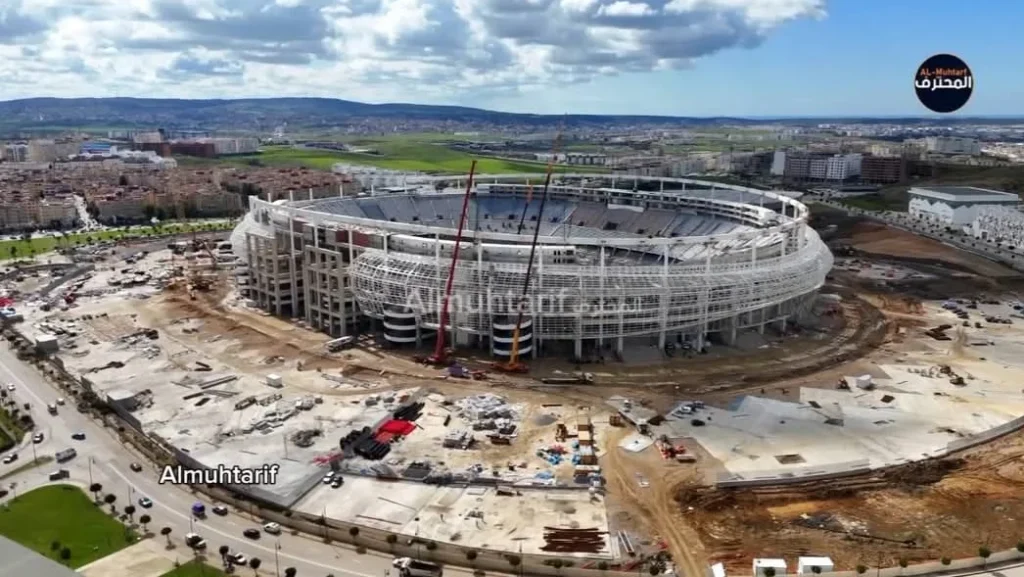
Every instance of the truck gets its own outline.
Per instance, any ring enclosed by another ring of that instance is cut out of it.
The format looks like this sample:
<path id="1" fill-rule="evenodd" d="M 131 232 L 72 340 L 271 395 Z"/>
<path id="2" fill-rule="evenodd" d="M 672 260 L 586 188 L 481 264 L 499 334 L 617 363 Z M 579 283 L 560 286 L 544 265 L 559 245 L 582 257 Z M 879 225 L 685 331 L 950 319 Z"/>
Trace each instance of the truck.
<path id="1" fill-rule="evenodd" d="M 66 469 L 59 469 L 59 470 L 49 473 L 49 481 L 56 481 L 68 478 L 70 477 L 70 472 Z"/>
<path id="2" fill-rule="evenodd" d="M 77 456 L 77 451 L 73 448 L 69 448 L 64 450 L 58 451 L 55 455 L 55 460 L 59 463 L 67 462 Z"/>
<path id="3" fill-rule="evenodd" d="M 197 518 L 205 518 L 206 514 L 206 509 L 204 504 L 200 502 L 197 502 L 192 505 L 191 510 L 193 516 Z"/>
<path id="4" fill-rule="evenodd" d="M 442 567 L 437 564 L 418 560 L 407 557 L 393 559 L 392 566 L 397 569 L 402 577 L 442 577 L 443 573 Z"/>
<path id="5" fill-rule="evenodd" d="M 561 377 L 546 377 L 541 379 L 542 384 L 559 385 L 590 384 L 594 383 L 594 377 L 592 373 L 578 373 L 574 375 Z"/>

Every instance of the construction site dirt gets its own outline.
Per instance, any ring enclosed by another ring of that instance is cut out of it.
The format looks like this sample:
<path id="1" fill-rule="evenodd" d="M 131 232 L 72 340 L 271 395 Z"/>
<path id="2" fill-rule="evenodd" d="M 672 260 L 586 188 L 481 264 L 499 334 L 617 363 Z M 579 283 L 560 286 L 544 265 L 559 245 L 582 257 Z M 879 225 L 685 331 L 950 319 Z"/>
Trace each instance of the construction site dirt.
<path id="1" fill-rule="evenodd" d="M 996 549 L 1014 546 L 1024 531 L 1024 436 L 1013 435 L 967 455 L 909 466 L 882 474 L 815 483 L 811 486 L 791 486 L 761 489 L 717 490 L 688 486 L 679 488 L 675 496 L 714 561 L 719 561 L 735 571 L 749 571 L 751 557 L 791 557 L 826 552 L 839 567 L 894 565 L 902 558 L 910 562 L 975 556 L 982 545 Z"/>

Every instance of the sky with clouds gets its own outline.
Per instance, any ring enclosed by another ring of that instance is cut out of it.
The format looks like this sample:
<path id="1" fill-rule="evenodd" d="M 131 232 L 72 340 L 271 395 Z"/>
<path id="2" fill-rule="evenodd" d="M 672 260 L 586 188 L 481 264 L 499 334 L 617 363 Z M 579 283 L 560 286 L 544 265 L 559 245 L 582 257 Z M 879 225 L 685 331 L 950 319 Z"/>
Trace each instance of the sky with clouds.
<path id="1" fill-rule="evenodd" d="M 1024 21 L 1024 9 L 1014 3 L 930 1 L 928 12 L 911 0 L 507 0 L 0 0 L 0 100 L 40 96 L 117 96 L 199 98 L 322 96 L 370 102 L 405 102 L 466 105 L 521 112 L 701 115 L 920 114 L 910 86 L 915 67 L 933 52 L 954 52 L 968 61 L 979 80 L 966 114 L 1015 114 L 1022 101 L 1021 82 L 998 71 L 1021 45 L 1009 23 Z M 960 27 L 985 20 L 991 20 L 985 33 Z"/>

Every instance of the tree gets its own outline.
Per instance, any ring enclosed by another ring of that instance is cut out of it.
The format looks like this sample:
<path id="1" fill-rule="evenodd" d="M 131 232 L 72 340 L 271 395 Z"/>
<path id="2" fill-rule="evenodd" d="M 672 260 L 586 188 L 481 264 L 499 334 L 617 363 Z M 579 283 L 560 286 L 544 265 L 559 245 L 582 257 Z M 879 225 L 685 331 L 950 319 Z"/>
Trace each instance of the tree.
<path id="1" fill-rule="evenodd" d="M 549 564 L 557 570 L 559 570 L 563 567 L 564 563 L 561 559 L 552 559 Z"/>
<path id="2" fill-rule="evenodd" d="M 466 559 L 472 564 L 477 558 L 478 554 L 476 550 L 466 550 L 465 555 Z"/>
<path id="3" fill-rule="evenodd" d="M 110 506 L 112 514 L 116 511 L 115 503 L 116 499 L 116 496 L 112 494 L 107 494 L 103 499 L 104 502 Z"/>
<path id="4" fill-rule="evenodd" d="M 221 557 L 222 563 L 226 564 L 226 557 L 230 550 L 229 546 L 223 545 L 219 547 L 218 551 Z"/>
<path id="5" fill-rule="evenodd" d="M 284 570 L 284 576 L 287 577 L 296 577 L 297 571 L 294 567 L 289 567 Z"/>
<path id="6" fill-rule="evenodd" d="M 124 509 L 124 513 L 128 515 L 130 520 L 133 519 L 133 516 L 136 511 L 136 510 L 135 506 L 131 505 L 127 505 Z"/>
<path id="7" fill-rule="evenodd" d="M 942 557 L 940 560 L 941 563 L 946 566 L 950 565 L 952 560 L 948 557 Z"/>
<path id="8" fill-rule="evenodd" d="M 149 514 L 144 514 L 140 516 L 140 523 L 142 526 L 144 532 L 146 532 L 146 527 L 152 520 Z"/>
<path id="9" fill-rule="evenodd" d="M 17 259 L 18 252 L 18 248 L 17 245 L 11 245 L 9 249 L 10 258 L 13 260 L 13 259 Z"/>
<path id="10" fill-rule="evenodd" d="M 60 551 L 60 558 L 62 561 L 66 561 L 70 560 L 71 556 L 71 550 L 65 546 Z"/>
<path id="11" fill-rule="evenodd" d="M 249 567 L 253 569 L 255 576 L 258 570 L 261 565 L 261 559 L 254 557 L 249 559 Z"/>
<path id="12" fill-rule="evenodd" d="M 427 542 L 425 546 L 428 551 L 432 551 L 436 550 L 438 546 L 436 542 L 430 541 L 428 542 Z"/>
<path id="13" fill-rule="evenodd" d="M 56 540 L 53 540 L 51 544 L 51 551 L 56 552 L 60 550 L 61 546 L 60 542 Z"/>
<path id="14" fill-rule="evenodd" d="M 868 567 L 866 565 L 860 564 L 856 566 L 856 571 L 858 575 L 862 575 L 867 572 Z"/>
<path id="15" fill-rule="evenodd" d="M 348 530 L 349 534 L 352 538 L 353 542 L 355 542 L 359 535 L 360 531 L 358 526 L 353 526 Z"/>
<path id="16" fill-rule="evenodd" d="M 992 552 L 989 547 L 985 546 L 980 546 L 978 552 L 978 556 L 982 558 L 985 564 L 987 564 L 987 559 L 991 556 Z"/>
<path id="17" fill-rule="evenodd" d="M 168 546 L 171 546 L 170 535 L 172 531 L 173 530 L 169 527 L 164 527 L 160 530 L 160 534 L 166 537 Z"/>
<path id="18" fill-rule="evenodd" d="M 597 567 L 600 571 L 606 571 L 609 569 L 609 565 L 605 560 L 604 562 L 603 560 L 598 562 Z"/>
<path id="19" fill-rule="evenodd" d="M 907 559 L 905 558 L 900 558 L 898 562 L 899 566 L 901 569 L 901 571 L 907 567 L 909 563 Z"/>
<path id="20" fill-rule="evenodd" d="M 520 556 L 514 555 L 509 555 L 506 557 L 508 562 L 512 567 L 516 567 L 520 565 L 522 560 Z"/>
<path id="21" fill-rule="evenodd" d="M 386 538 L 386 541 L 391 548 L 393 549 L 394 545 L 397 543 L 398 539 L 397 535 L 393 534 L 388 534 Z"/>
<path id="22" fill-rule="evenodd" d="M 1017 545 L 1016 543 L 1016 548 L 1018 552 L 1024 552 L 1024 541 L 1018 541 Z"/>

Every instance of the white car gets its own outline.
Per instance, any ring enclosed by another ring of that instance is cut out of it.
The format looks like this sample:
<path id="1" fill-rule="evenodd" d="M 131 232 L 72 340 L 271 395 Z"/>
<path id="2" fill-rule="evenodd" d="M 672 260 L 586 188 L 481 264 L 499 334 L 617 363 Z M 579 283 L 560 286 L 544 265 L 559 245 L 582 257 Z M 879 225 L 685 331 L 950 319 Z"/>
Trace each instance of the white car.
<path id="1" fill-rule="evenodd" d="M 240 553 L 236 553 L 232 555 L 229 555 L 232 561 L 236 565 L 246 565 L 247 560 L 246 556 Z"/>
<path id="2" fill-rule="evenodd" d="M 14 391 L 16 387 L 15 388 L 15 384 L 11 383 L 8 383 L 7 386 L 7 390 L 10 391 Z"/>
<path id="3" fill-rule="evenodd" d="M 63 406 L 64 404 L 65 406 L 65 402 L 64 398 L 58 398 L 56 401 L 57 405 Z"/>
<path id="4" fill-rule="evenodd" d="M 274 522 L 270 522 L 263 525 L 263 529 L 266 533 L 276 535 L 281 533 L 281 528 L 279 524 Z"/>

